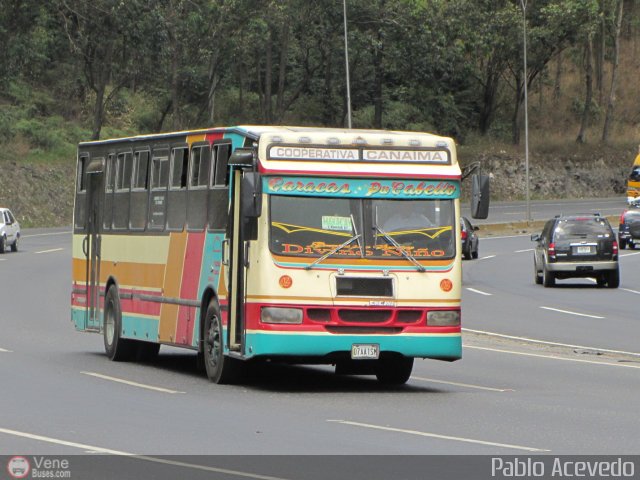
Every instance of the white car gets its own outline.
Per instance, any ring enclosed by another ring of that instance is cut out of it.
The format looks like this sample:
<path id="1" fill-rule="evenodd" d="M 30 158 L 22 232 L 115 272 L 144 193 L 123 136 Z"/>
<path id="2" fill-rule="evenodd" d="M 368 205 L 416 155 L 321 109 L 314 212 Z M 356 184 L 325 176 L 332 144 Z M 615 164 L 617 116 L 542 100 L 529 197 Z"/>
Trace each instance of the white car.
<path id="1" fill-rule="evenodd" d="M 21 233 L 20 232 L 20 225 L 9 209 L 0 207 L 0 254 L 4 253 L 9 245 L 14 253 L 18 250 L 19 241 Z"/>

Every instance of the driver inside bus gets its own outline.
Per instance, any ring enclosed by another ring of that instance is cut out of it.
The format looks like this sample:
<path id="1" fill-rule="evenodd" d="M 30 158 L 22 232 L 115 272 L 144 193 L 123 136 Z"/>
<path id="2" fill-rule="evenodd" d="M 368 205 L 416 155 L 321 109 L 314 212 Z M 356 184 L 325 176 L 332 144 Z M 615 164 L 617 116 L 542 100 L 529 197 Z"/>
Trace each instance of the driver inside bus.
<path id="1" fill-rule="evenodd" d="M 433 226 L 433 224 L 428 217 L 419 212 L 419 204 L 409 201 L 400 201 L 398 205 L 397 209 L 393 215 L 385 221 L 382 228 L 386 232 L 421 229 Z"/>

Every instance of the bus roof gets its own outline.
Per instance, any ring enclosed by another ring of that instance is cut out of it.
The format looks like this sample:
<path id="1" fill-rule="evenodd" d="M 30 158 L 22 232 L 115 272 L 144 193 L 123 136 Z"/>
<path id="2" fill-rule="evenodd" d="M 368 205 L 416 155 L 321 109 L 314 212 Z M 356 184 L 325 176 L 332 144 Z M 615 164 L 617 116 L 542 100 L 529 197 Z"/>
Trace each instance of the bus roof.
<path id="1" fill-rule="evenodd" d="M 438 141 L 449 142 L 450 138 L 422 132 L 399 131 L 366 129 L 326 128 L 320 127 L 288 126 L 245 125 L 226 127 L 217 127 L 151 134 L 140 135 L 99 140 L 80 142 L 81 147 L 121 142 L 136 142 L 142 140 L 158 140 L 220 132 L 239 134 L 257 140 L 264 135 L 269 135 L 297 141 L 301 135 L 308 137 L 312 142 L 325 143 L 327 139 L 336 140 L 341 144 L 360 143 L 358 139 L 366 141 L 370 139 L 381 138 L 387 139 L 386 144 L 392 144 L 396 141 L 403 145 L 408 145 L 412 139 L 416 142 L 434 143 Z M 405 138 L 408 143 L 403 143 Z"/>

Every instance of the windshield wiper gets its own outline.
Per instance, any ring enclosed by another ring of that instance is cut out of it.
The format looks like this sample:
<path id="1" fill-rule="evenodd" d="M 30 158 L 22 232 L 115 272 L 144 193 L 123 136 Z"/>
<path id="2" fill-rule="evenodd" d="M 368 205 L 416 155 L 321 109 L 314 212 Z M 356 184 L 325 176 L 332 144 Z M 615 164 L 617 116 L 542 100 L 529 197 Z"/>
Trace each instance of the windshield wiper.
<path id="1" fill-rule="evenodd" d="M 408 252 L 394 239 L 386 232 L 381 229 L 378 225 L 377 214 L 378 210 L 376 205 L 373 228 L 388 241 L 399 250 L 402 255 L 408 260 L 415 265 L 419 272 L 425 272 L 426 270 L 416 259 L 413 255 Z"/>
<path id="2" fill-rule="evenodd" d="M 361 235 L 357 231 L 353 215 L 350 216 L 350 217 L 354 233 L 355 234 L 342 244 L 337 246 L 310 264 L 305 267 L 305 270 L 310 270 L 317 264 L 321 262 L 327 258 L 333 255 L 341 249 L 357 240 L 361 258 L 364 258 L 364 253 L 360 239 Z"/>

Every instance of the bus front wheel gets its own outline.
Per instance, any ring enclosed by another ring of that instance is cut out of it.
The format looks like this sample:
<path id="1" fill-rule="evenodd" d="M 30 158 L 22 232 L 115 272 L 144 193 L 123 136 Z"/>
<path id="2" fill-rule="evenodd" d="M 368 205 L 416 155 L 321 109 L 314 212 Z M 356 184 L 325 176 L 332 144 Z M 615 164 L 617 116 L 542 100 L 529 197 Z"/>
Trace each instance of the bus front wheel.
<path id="1" fill-rule="evenodd" d="M 114 361 L 122 361 L 131 360 L 136 352 L 135 343 L 131 340 L 125 339 L 121 337 L 122 331 L 122 315 L 117 287 L 113 286 L 109 288 L 105 297 L 103 334 L 105 350 L 108 358 Z"/>
<path id="2" fill-rule="evenodd" d="M 224 355 L 224 346 L 223 329 L 218 302 L 215 300 L 211 300 L 207 309 L 204 324 L 203 361 L 207 376 L 210 381 L 219 384 L 232 383 L 239 378 L 241 366 L 240 361 Z"/>
<path id="3" fill-rule="evenodd" d="M 411 375 L 414 359 L 410 357 L 399 356 L 380 358 L 374 372 L 379 382 L 388 385 L 401 385 L 407 382 Z"/>

